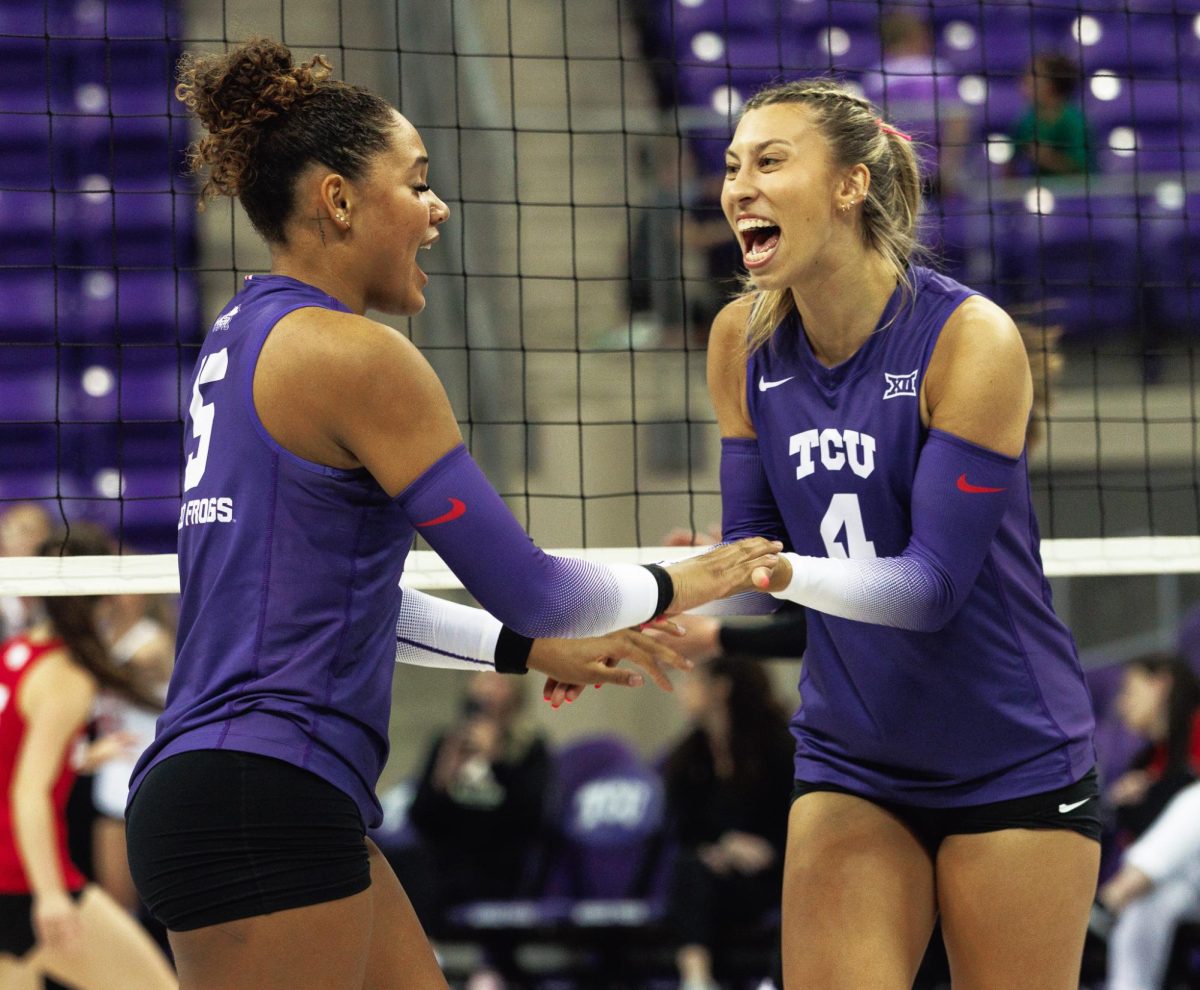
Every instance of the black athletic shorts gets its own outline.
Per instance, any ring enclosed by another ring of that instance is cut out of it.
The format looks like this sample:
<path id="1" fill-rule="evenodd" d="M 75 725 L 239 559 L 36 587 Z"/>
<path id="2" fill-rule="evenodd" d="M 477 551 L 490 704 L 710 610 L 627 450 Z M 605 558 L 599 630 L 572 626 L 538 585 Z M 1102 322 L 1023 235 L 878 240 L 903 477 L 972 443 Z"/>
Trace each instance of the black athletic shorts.
<path id="1" fill-rule="evenodd" d="M 28 894 L 0 894 L 0 955 L 7 954 L 21 958 L 37 943 L 32 923 L 32 896 Z M 74 901 L 78 902 L 86 888 L 68 892 Z"/>
<path id="2" fill-rule="evenodd" d="M 135 885 L 151 914 L 168 929 L 177 932 L 344 898 L 370 887 L 370 872 L 363 820 L 355 802 L 344 792 L 310 772 L 273 758 L 229 750 L 201 750 L 174 755 L 153 768 L 141 783 L 127 815 L 127 841 L 130 869 Z"/>
<path id="3" fill-rule="evenodd" d="M 1029 796 L 985 804 L 945 808 L 924 808 L 875 799 L 834 784 L 795 781 L 793 800 L 811 792 L 828 791 L 844 793 L 863 798 L 889 811 L 903 822 L 931 854 L 935 854 L 942 841 L 950 835 L 981 833 L 1011 829 L 1063 829 L 1077 832 L 1099 843 L 1101 835 L 1099 791 L 1096 772 L 1094 768 L 1077 782 L 1062 788 Z"/>

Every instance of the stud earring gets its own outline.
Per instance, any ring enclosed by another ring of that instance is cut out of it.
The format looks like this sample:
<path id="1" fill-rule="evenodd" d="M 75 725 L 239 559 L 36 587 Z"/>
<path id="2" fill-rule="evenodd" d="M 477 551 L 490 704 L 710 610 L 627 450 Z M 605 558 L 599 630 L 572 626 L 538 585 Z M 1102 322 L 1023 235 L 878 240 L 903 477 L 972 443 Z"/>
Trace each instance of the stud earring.
<path id="1" fill-rule="evenodd" d="M 349 221 L 347 216 L 345 212 L 339 211 L 336 215 L 336 219 L 340 222 L 347 224 L 348 227 Z"/>

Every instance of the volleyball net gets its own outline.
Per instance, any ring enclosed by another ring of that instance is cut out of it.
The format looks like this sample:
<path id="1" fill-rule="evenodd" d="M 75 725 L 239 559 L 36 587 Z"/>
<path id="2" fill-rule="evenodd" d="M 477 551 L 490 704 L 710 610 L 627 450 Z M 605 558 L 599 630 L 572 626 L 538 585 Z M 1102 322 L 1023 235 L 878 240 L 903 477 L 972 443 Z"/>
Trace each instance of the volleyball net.
<path id="1" fill-rule="evenodd" d="M 258 32 L 283 39 L 299 58 L 323 52 L 345 78 L 391 99 L 419 128 L 431 155 L 431 182 L 454 213 L 431 260 L 427 310 L 412 321 L 378 316 L 413 337 L 443 378 L 472 451 L 539 544 L 603 558 L 664 560 L 682 551 L 663 545 L 672 531 L 706 534 L 719 517 L 718 438 L 703 383 L 707 325 L 736 288 L 741 255 L 718 209 L 724 150 L 742 102 L 767 82 L 831 73 L 879 103 L 888 122 L 917 138 L 927 173 L 924 239 L 938 267 L 1009 306 L 1026 330 L 1040 393 L 1030 471 L 1051 575 L 1200 573 L 1200 4 L 1195 0 L 1053 0 L 1010 2 L 831 0 L 602 0 L 585 3 L 338 0 L 8 0 L 0 11 L 0 400 L 0 511 L 33 501 L 59 524 L 101 523 L 120 541 L 123 555 L 109 561 L 0 558 L 0 595 L 175 589 L 173 551 L 187 447 L 182 428 L 194 358 L 213 318 L 249 272 L 267 270 L 269 257 L 234 204 L 220 203 L 198 217 L 181 156 L 192 127 L 172 93 L 173 66 L 182 50 L 217 50 Z M 432 589 L 454 583 L 430 554 L 414 553 L 408 581 Z"/>

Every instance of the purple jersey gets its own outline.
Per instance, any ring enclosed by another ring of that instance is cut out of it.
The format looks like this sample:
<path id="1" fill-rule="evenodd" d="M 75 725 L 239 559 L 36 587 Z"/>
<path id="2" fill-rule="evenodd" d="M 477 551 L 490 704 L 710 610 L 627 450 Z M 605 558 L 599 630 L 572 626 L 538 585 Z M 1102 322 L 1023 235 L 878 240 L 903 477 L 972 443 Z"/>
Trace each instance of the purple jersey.
<path id="1" fill-rule="evenodd" d="M 202 348 L 192 382 L 192 398 L 185 424 L 187 459 L 178 538 L 181 596 L 176 665 L 155 739 L 134 769 L 131 798 L 149 768 L 171 755 L 197 749 L 230 749 L 277 758 L 315 773 L 354 798 L 367 825 L 378 825 L 382 815 L 374 789 L 388 753 L 388 728 L 400 575 L 414 532 L 404 513 L 365 469 L 341 470 L 309 462 L 285 450 L 270 437 L 254 409 L 252 384 L 259 353 L 270 331 L 283 316 L 305 306 L 348 311 L 340 302 L 310 286 L 282 275 L 253 276 L 217 319 Z"/>
<path id="2" fill-rule="evenodd" d="M 793 720 L 797 779 L 836 784 L 868 796 L 926 807 L 987 803 L 1065 786 L 1081 777 L 1094 762 L 1090 703 L 1071 635 L 1054 613 L 1040 561 L 1038 527 L 1032 509 L 1026 462 L 1022 456 L 998 531 L 967 599 L 945 626 L 934 632 L 918 632 L 831 616 L 808 608 L 808 647 L 800 684 L 801 704 Z M 831 369 L 815 360 L 797 314 L 792 313 L 747 365 L 747 397 L 765 474 L 795 553 L 845 559 L 897 557 L 913 535 L 910 511 L 916 465 L 928 435 L 918 412 L 921 385 L 942 326 L 971 290 L 926 269 L 914 267 L 915 299 L 902 303 L 897 289 L 875 332 L 852 358 Z M 972 490 L 964 473 L 959 489 Z"/>

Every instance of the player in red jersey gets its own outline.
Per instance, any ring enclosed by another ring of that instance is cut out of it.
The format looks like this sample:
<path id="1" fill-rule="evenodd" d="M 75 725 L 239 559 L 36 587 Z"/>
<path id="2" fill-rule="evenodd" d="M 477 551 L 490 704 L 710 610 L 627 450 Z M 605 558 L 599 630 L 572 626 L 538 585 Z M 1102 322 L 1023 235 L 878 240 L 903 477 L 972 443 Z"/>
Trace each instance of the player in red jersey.
<path id="1" fill-rule="evenodd" d="M 45 975 L 84 990 L 167 990 L 178 985 L 166 959 L 132 917 L 96 885 L 89 884 L 67 855 L 65 806 L 75 775 L 71 755 L 101 684 L 140 699 L 142 693 L 114 667 L 99 639 L 94 622 L 95 598 L 64 597 L 45 600 L 47 620 L 0 645 L 0 837 L 0 989 L 36 990 Z M 45 545 L 53 552 L 63 545 L 68 556 L 110 553 L 107 538 L 99 531 L 75 530 L 67 539 L 54 538 Z"/>

